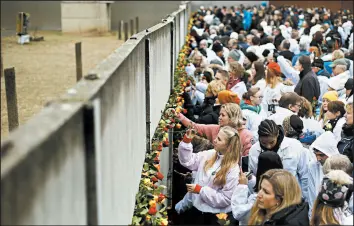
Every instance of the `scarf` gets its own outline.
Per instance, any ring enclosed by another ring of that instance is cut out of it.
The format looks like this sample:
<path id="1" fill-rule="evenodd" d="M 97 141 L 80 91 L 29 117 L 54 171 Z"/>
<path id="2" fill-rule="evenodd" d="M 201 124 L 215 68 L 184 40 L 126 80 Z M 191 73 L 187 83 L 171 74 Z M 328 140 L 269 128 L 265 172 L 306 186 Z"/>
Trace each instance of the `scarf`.
<path id="1" fill-rule="evenodd" d="M 324 125 L 323 129 L 326 131 L 334 132 L 333 131 L 338 121 L 341 117 L 337 117 L 336 119 L 328 120 L 328 122 Z"/>
<path id="2" fill-rule="evenodd" d="M 284 138 L 284 132 L 282 126 L 278 125 L 279 130 L 279 134 L 277 138 L 277 142 L 275 146 L 273 148 L 269 149 L 268 149 L 265 147 L 260 143 L 259 143 L 262 150 L 265 151 L 273 151 L 277 153 Z"/>
<path id="3" fill-rule="evenodd" d="M 242 80 L 240 78 L 234 79 L 235 78 L 230 78 L 230 79 L 227 84 L 227 90 L 229 90 L 233 87 Z"/>
<path id="4" fill-rule="evenodd" d="M 250 104 L 252 103 L 248 100 L 242 100 L 240 104 L 240 108 L 243 110 L 246 109 L 257 113 L 258 114 L 259 114 L 261 110 L 261 106 L 257 105 L 259 106 L 254 106 Z"/>

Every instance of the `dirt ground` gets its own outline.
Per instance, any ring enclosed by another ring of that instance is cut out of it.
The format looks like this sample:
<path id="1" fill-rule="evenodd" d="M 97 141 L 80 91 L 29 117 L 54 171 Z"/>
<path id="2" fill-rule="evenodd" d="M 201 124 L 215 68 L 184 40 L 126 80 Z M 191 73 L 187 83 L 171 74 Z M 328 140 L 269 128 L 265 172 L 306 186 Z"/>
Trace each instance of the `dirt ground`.
<path id="1" fill-rule="evenodd" d="M 123 43 L 125 41 L 117 40 L 117 35 L 111 33 L 96 35 L 91 34 L 83 35 L 69 35 L 59 32 L 39 31 L 35 36 L 44 36 L 45 41 L 35 42 L 23 45 L 17 44 L 17 36 L 2 38 L 1 45 L 1 50 L 3 58 L 3 68 L 15 67 L 17 92 L 19 120 L 20 125 L 24 123 L 41 110 L 45 103 L 56 98 L 62 94 L 68 89 L 74 86 L 76 80 L 75 42 L 82 41 L 82 53 L 83 75 L 93 68 Z M 2 139 L 8 135 L 8 125 L 7 108 L 4 77 L 1 77 L 1 135 Z"/>

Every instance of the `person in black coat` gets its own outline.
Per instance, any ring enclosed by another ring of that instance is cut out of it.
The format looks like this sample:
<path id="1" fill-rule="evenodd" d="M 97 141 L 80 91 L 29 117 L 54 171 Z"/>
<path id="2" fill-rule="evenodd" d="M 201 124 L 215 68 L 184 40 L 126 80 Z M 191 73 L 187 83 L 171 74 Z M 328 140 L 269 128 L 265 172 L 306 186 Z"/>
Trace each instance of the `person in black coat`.
<path id="1" fill-rule="evenodd" d="M 257 199 L 251 210 L 248 225 L 285 225 L 308 226 L 309 222 L 308 213 L 309 209 L 308 204 L 302 200 L 302 193 L 298 182 L 295 176 L 290 173 L 289 171 L 281 169 L 271 169 L 262 175 L 259 184 L 259 190 L 257 194 Z"/>
<path id="2" fill-rule="evenodd" d="M 281 31 L 279 28 L 275 28 L 273 32 L 274 36 L 275 36 L 274 41 L 274 45 L 277 50 L 278 48 L 281 44 L 282 42 L 285 38 L 282 36 Z"/>
<path id="3" fill-rule="evenodd" d="M 350 160 L 353 164 L 354 144 L 353 146 L 354 140 L 354 133 L 353 114 L 353 103 L 348 103 L 346 106 L 346 123 L 342 126 L 341 140 L 339 141 L 337 146 L 340 153 L 346 155 Z"/>
<path id="4" fill-rule="evenodd" d="M 278 53 L 280 54 L 278 55 L 284 56 L 284 58 L 290 60 L 288 61 L 292 61 L 293 57 L 294 57 L 294 53 L 289 50 L 290 48 L 290 42 L 288 40 L 284 40 L 282 43 L 282 51 Z"/>
<path id="5" fill-rule="evenodd" d="M 311 103 L 312 103 L 315 97 L 317 101 L 320 95 L 320 87 L 318 79 L 312 70 L 310 57 L 308 56 L 302 55 L 304 56 L 299 57 L 298 63 L 295 65 L 295 69 L 299 71 L 300 71 L 300 79 L 294 90 L 297 94 L 304 97 Z"/>
<path id="6" fill-rule="evenodd" d="M 212 107 L 212 111 L 209 113 L 201 116 L 197 119 L 195 121 L 196 123 L 203 124 L 218 124 L 219 122 L 219 115 L 221 108 L 222 105 L 228 103 L 235 103 L 240 104 L 240 99 L 236 94 L 231 91 L 227 90 L 223 90 L 218 93 L 218 98 L 217 96 L 216 104 Z"/>

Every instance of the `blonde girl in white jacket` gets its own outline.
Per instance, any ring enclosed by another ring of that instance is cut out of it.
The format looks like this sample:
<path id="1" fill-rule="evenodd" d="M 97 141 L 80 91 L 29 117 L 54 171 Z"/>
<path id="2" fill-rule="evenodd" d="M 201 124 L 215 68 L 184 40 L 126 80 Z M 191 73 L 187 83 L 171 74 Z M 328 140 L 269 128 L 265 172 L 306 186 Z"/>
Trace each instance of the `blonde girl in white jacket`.
<path id="1" fill-rule="evenodd" d="M 178 155 L 181 165 L 195 172 L 195 178 L 193 184 L 187 184 L 187 193 L 184 199 L 175 206 L 178 213 L 184 212 L 188 212 L 187 216 L 192 216 L 185 220 L 189 224 L 217 224 L 215 214 L 220 213 L 231 213 L 231 197 L 234 190 L 238 183 L 239 171 L 239 163 L 241 155 L 241 143 L 238 131 L 228 126 L 221 128 L 217 136 L 213 142 L 214 149 L 193 153 L 193 145 L 190 143 L 195 133 L 190 128 L 186 133 L 178 148 Z"/>

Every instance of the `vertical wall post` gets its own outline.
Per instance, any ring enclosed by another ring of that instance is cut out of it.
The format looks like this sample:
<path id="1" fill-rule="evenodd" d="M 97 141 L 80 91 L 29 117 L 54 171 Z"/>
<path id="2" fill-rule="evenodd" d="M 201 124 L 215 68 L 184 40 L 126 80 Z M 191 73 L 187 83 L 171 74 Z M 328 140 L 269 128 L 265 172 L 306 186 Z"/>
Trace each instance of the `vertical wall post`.
<path id="1" fill-rule="evenodd" d="M 146 149 L 149 154 L 150 151 L 150 128 L 151 124 L 150 113 L 150 39 L 148 38 L 146 39 L 145 40 L 145 91 L 146 119 Z"/>
<path id="2" fill-rule="evenodd" d="M 124 25 L 124 38 L 125 36 L 124 40 L 127 41 L 128 39 L 128 34 L 129 36 L 128 31 L 128 22 L 125 22 Z"/>
<path id="3" fill-rule="evenodd" d="M 96 164 L 95 141 L 95 135 L 94 112 L 94 106 L 91 104 L 87 104 L 84 109 L 84 125 L 85 159 L 86 187 L 87 203 L 86 201 L 87 209 L 87 225 L 98 225 L 98 205 L 97 200 L 98 196 L 97 195 Z"/>
<path id="4" fill-rule="evenodd" d="M 130 36 L 133 36 L 134 34 L 134 21 L 132 18 L 130 21 Z"/>
<path id="5" fill-rule="evenodd" d="M 170 93 L 172 94 L 174 86 L 174 69 L 173 71 L 174 65 L 174 25 L 175 27 L 174 21 L 171 22 L 170 33 L 171 36 L 170 41 L 171 39 L 170 48 L 170 53 L 171 57 L 170 62 Z"/>
<path id="6" fill-rule="evenodd" d="M 118 40 L 122 40 L 122 34 L 123 26 L 124 22 L 121 20 L 120 22 L 119 20 L 118 27 Z"/>
<path id="7" fill-rule="evenodd" d="M 139 17 L 136 17 L 135 20 L 136 33 L 140 32 L 139 31 Z"/>
<path id="8" fill-rule="evenodd" d="M 3 63 L 2 50 L 1 52 L 1 63 L 0 68 L 1 66 L 0 71 L 1 69 L 1 75 L 0 76 L 3 77 L 3 72 L 4 74 L 3 67 Z"/>
<path id="9" fill-rule="evenodd" d="M 75 45 L 75 49 L 76 63 L 76 80 L 79 81 L 82 77 L 82 53 L 81 42 L 77 42 Z"/>
<path id="10" fill-rule="evenodd" d="M 19 126 L 18 116 L 17 95 L 16 86 L 15 69 L 13 68 L 6 68 L 4 72 L 5 80 L 6 98 L 7 102 L 8 122 L 9 131 L 11 132 L 11 131 Z"/>

